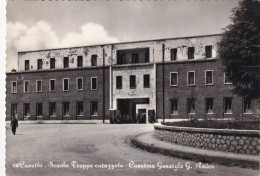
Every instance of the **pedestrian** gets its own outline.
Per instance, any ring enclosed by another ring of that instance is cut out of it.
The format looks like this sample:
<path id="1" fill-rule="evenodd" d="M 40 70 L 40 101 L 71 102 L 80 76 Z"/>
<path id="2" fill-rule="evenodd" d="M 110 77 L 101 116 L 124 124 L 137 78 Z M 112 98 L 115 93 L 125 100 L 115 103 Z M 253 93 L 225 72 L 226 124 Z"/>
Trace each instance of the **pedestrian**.
<path id="1" fill-rule="evenodd" d="M 12 127 L 12 132 L 14 136 L 16 132 L 16 128 L 18 127 L 18 122 L 17 118 L 14 118 L 11 122 L 10 127 Z"/>

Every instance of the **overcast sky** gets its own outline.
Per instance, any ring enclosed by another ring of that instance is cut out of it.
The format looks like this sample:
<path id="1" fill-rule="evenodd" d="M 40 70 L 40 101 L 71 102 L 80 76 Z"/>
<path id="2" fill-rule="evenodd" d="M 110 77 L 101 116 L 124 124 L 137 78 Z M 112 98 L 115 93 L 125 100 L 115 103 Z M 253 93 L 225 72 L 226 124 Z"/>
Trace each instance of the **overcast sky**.
<path id="1" fill-rule="evenodd" d="M 211 34 L 221 33 L 223 28 L 230 24 L 231 10 L 238 4 L 238 0 L 174 0 L 154 1 L 150 0 L 137 1 L 133 0 L 115 1 L 75 1 L 46 1 L 29 1 L 9 0 L 7 7 L 7 72 L 13 68 L 17 69 L 17 51 L 21 51 L 41 49 L 80 46 L 116 42 L 122 42 L 140 40 L 187 36 Z"/>

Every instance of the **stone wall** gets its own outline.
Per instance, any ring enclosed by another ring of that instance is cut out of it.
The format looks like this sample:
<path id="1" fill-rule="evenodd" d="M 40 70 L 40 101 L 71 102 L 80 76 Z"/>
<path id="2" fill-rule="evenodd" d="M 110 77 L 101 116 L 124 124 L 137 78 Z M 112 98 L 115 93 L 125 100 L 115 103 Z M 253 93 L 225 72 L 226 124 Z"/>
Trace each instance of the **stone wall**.
<path id="1" fill-rule="evenodd" d="M 190 146 L 198 148 L 215 150 L 229 152 L 244 154 L 259 155 L 260 149 L 260 130 L 236 130 L 214 129 L 209 129 L 181 127 L 158 126 L 154 126 L 155 130 L 154 136 L 161 140 L 174 143 L 176 144 Z"/>

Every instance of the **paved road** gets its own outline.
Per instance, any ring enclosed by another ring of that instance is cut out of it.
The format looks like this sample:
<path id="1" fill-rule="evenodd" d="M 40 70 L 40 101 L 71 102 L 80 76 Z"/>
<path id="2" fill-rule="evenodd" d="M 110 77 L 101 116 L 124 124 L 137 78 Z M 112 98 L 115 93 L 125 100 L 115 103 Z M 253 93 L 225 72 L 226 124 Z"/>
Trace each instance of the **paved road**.
<path id="1" fill-rule="evenodd" d="M 8 176 L 26 176 L 47 175 L 54 176 L 58 175 L 65 176 L 91 175 L 117 176 L 140 175 L 144 176 L 149 175 L 149 176 L 186 175 L 226 175 L 224 176 L 233 175 L 247 175 L 254 176 L 258 175 L 258 171 L 236 167 L 229 167 L 217 165 L 213 165 L 214 169 L 194 169 L 195 165 L 199 163 L 181 159 L 150 153 L 136 148 L 130 145 L 129 140 L 132 137 L 143 132 L 153 131 L 153 125 L 129 124 L 120 125 L 106 124 L 21 124 L 17 130 L 17 135 L 12 135 L 10 127 L 7 128 L 6 142 L 7 140 L 6 149 L 7 158 L 6 161 L 6 172 Z M 177 169 L 169 168 L 160 168 L 156 165 L 161 162 L 164 166 L 172 167 L 174 164 Z M 188 171 L 185 165 L 194 167 Z M 74 161 L 74 169 L 71 163 Z M 142 168 L 134 168 L 136 167 L 144 167 Z"/>

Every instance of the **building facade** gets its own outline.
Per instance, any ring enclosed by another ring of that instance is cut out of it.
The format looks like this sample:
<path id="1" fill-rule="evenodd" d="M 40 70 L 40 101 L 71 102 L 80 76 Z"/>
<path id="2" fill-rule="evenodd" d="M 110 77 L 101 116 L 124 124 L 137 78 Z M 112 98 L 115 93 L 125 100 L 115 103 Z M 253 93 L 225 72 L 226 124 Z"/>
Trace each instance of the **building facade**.
<path id="1" fill-rule="evenodd" d="M 259 101 L 240 98 L 231 93 L 232 84 L 228 80 L 223 71 L 221 63 L 217 56 L 217 44 L 221 35 L 206 35 L 199 36 L 130 42 L 67 48 L 18 52 L 18 71 L 7 73 L 6 84 L 6 121 L 16 117 L 21 120 L 108 120 L 113 116 L 124 116 L 137 117 L 145 114 L 145 122 L 149 122 L 149 119 L 175 119 L 208 118 L 212 119 L 239 118 L 260 118 Z"/>

